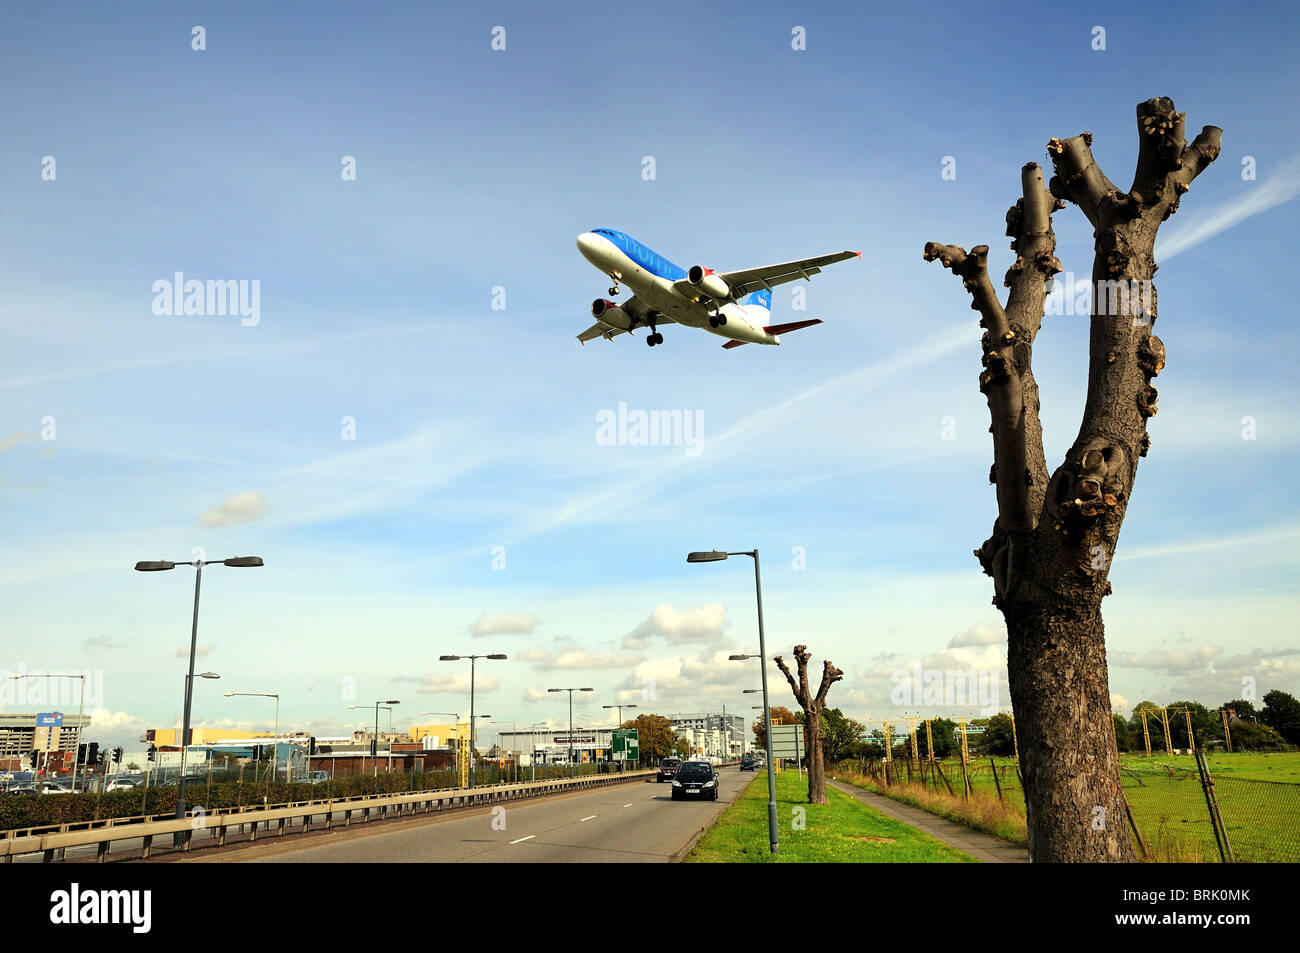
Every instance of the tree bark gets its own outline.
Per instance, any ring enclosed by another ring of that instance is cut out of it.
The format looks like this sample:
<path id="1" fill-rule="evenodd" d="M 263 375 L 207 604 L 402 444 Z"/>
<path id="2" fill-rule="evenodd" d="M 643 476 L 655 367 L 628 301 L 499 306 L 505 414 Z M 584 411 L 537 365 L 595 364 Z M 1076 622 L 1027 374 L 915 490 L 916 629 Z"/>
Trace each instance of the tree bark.
<path id="1" fill-rule="evenodd" d="M 1090 133 L 1047 143 L 1055 173 L 1047 190 L 1035 162 L 1022 168 L 1023 197 L 1007 214 L 1007 232 L 1017 256 L 1003 283 L 1011 289 L 1004 309 L 993 290 L 987 271 L 987 245 L 971 249 L 929 242 L 923 254 L 961 277 L 985 328 L 980 386 L 990 408 L 998 514 L 990 537 L 975 554 L 994 585 L 993 603 L 1002 611 L 1008 628 L 1008 669 L 1024 774 L 1031 858 L 1036 861 L 1133 861 L 1111 721 L 1101 602 L 1111 591 L 1108 574 L 1139 463 L 1150 447 L 1146 421 L 1157 413 L 1153 379 L 1165 365 L 1165 347 L 1151 331 L 1156 319 L 1154 242 L 1160 224 L 1176 211 L 1192 180 L 1218 156 L 1221 130 L 1207 125 L 1190 145 L 1184 139 L 1184 117 L 1167 98 L 1155 98 L 1138 105 L 1139 155 L 1132 187 L 1122 194 L 1092 159 Z M 1032 345 L 1042 322 L 1047 283 L 1059 270 L 1050 216 L 1068 200 L 1080 207 L 1094 227 L 1093 297 L 1090 330 L 1088 390 L 1081 428 L 1062 465 L 1048 477 L 1042 445 L 1038 393 L 1031 369 Z"/>
<path id="2" fill-rule="evenodd" d="M 808 799 L 811 804 L 828 804 L 823 756 L 824 740 L 822 725 L 822 714 L 825 708 L 827 694 L 832 684 L 842 679 L 843 673 L 828 660 L 824 660 L 822 679 L 815 696 L 811 691 L 808 679 L 808 663 L 811 657 L 804 645 L 796 645 L 794 649 L 798 676 L 797 680 L 780 655 L 773 658 L 786 678 L 796 699 L 804 713 L 804 719 L 808 780 Z"/>

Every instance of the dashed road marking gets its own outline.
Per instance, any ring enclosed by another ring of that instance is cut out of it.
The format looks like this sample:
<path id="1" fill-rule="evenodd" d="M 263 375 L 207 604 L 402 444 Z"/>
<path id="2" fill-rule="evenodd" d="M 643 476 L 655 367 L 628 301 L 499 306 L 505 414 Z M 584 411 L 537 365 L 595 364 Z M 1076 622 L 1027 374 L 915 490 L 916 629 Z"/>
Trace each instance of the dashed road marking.
<path id="1" fill-rule="evenodd" d="M 528 836 L 509 842 L 512 844 L 517 844 L 534 838 L 537 835 L 528 835 Z"/>
<path id="2" fill-rule="evenodd" d="M 584 822 L 595 818 L 598 815 L 590 815 L 590 816 L 582 818 L 580 822 Z"/>
<path id="3" fill-rule="evenodd" d="M 632 803 L 628 803 L 623 805 L 624 808 L 633 806 Z"/>

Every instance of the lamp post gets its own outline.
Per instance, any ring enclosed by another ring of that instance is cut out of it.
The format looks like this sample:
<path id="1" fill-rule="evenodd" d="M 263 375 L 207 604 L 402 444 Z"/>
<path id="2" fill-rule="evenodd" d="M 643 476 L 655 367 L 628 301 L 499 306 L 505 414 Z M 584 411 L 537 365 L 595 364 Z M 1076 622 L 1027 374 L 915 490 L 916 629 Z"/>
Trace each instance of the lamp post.
<path id="1" fill-rule="evenodd" d="M 235 568 L 249 568 L 262 567 L 265 561 L 259 556 L 242 557 L 232 557 L 220 560 L 164 561 L 140 561 L 135 564 L 135 571 L 147 572 L 168 571 L 179 565 L 190 565 L 196 569 L 194 602 L 188 672 L 185 685 L 181 746 L 182 775 L 178 783 L 178 793 L 175 817 L 179 819 L 185 817 L 184 780 L 185 752 L 190 733 L 192 689 L 196 651 L 197 630 L 202 569 L 209 565 L 222 565 Z M 179 846 L 183 840 L 183 835 L 177 832 L 174 842 Z M 209 673 L 200 677 L 215 677 Z"/>
<path id="2" fill-rule="evenodd" d="M 273 761 L 272 778 L 278 777 L 278 713 L 280 698 L 279 693 L 245 693 L 226 691 L 224 697 L 266 697 L 275 699 L 275 718 L 273 734 Z"/>
<path id="3" fill-rule="evenodd" d="M 622 708 L 635 708 L 638 706 L 632 705 L 626 705 L 612 704 L 610 705 L 603 705 L 602 708 L 607 709 L 616 709 L 618 713 L 618 728 L 622 728 L 623 721 L 622 712 Z M 623 761 L 620 764 L 620 773 L 626 765 L 626 748 L 624 751 L 625 756 Z"/>
<path id="4" fill-rule="evenodd" d="M 570 773 L 571 778 L 575 776 L 574 767 L 573 732 L 572 701 L 574 691 L 589 692 L 594 692 L 594 688 L 588 687 L 571 687 L 567 688 L 548 688 L 549 693 L 569 692 L 569 728 L 568 735 L 569 747 L 568 745 Z"/>
<path id="5" fill-rule="evenodd" d="M 729 552 L 714 551 L 689 553 L 687 559 L 688 563 L 721 561 L 731 556 L 750 556 L 754 559 L 759 643 L 759 655 L 731 655 L 728 660 L 760 659 L 764 715 L 769 800 L 768 811 L 770 850 L 773 855 L 779 853 L 779 842 L 774 773 L 771 751 L 772 739 L 767 677 L 765 639 L 762 608 L 759 554 L 757 549 L 751 551 Z"/>
<path id="6" fill-rule="evenodd" d="M 371 752 L 374 781 L 374 792 L 378 793 L 377 788 L 378 760 L 377 756 L 378 748 L 378 713 L 381 708 L 387 708 L 391 711 L 391 707 L 400 704 L 399 700 L 376 701 L 373 706 L 364 706 L 350 705 L 349 709 L 374 709 L 374 732 L 372 736 L 372 747 Z"/>
<path id="7" fill-rule="evenodd" d="M 77 737 L 78 751 L 84 735 L 84 727 L 82 723 L 84 711 L 85 674 L 55 673 L 48 673 L 44 675 L 27 674 L 11 674 L 10 678 L 14 679 L 33 678 L 52 678 L 59 677 L 81 679 L 77 728 Z M 78 771 L 78 761 L 74 757 L 74 763 L 72 783 L 73 791 L 77 791 Z M 37 794 L 44 794 L 43 786 L 38 775 L 37 782 Z M 60 747 L 62 747 L 62 730 L 60 726 Z"/>
<path id="8" fill-rule="evenodd" d="M 470 739 L 469 774 L 469 787 L 473 789 L 475 781 L 475 738 L 476 734 L 474 713 L 475 695 L 475 663 L 478 658 L 485 658 L 495 660 L 506 660 L 508 655 L 499 653 L 491 654 L 455 655 L 439 655 L 439 661 L 456 661 L 468 658 L 471 662 L 470 719 L 470 727 L 471 735 Z"/>

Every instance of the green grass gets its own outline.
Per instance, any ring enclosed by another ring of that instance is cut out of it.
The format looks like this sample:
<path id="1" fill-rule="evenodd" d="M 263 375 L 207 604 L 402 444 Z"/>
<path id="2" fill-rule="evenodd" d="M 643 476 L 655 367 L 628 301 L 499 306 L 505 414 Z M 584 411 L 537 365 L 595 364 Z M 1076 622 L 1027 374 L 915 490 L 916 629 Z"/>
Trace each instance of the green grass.
<path id="1" fill-rule="evenodd" d="M 959 863 L 976 862 L 973 858 L 933 837 L 885 815 L 833 788 L 828 788 L 830 805 L 807 804 L 807 780 L 791 770 L 776 775 L 780 854 L 769 854 L 766 777 L 759 773 L 686 858 L 687 863 L 781 862 L 787 863 L 846 862 Z M 804 819 L 796 830 L 800 813 Z"/>
<path id="2" fill-rule="evenodd" d="M 1300 752 L 1216 752 L 1207 756 L 1220 808 L 1236 860 L 1248 862 L 1300 862 Z M 1137 825 L 1150 851 L 1149 861 L 1218 862 L 1219 855 L 1193 757 L 1125 753 L 1121 755 L 1123 787 Z M 929 786 L 897 784 L 887 789 L 880 780 L 854 777 L 847 762 L 829 773 L 866 788 L 1015 842 L 1025 842 L 1023 795 L 1012 759 L 994 758 L 1005 805 L 998 804 L 990 761 L 986 756 L 967 765 L 975 796 L 969 803 L 962 798 L 962 772 L 959 760 L 942 761 L 942 768 L 957 795 L 952 798 L 941 784 L 938 794 Z M 906 780 L 906 763 L 896 762 L 897 774 Z"/>

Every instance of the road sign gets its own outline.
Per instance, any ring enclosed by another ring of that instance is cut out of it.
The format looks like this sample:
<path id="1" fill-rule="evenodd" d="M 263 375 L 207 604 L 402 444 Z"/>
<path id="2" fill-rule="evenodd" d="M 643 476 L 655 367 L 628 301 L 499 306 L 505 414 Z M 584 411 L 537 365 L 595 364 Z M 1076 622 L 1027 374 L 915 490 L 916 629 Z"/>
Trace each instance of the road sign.
<path id="1" fill-rule="evenodd" d="M 63 714 L 59 712 L 52 712 L 48 713 L 38 713 L 36 723 L 37 727 L 62 727 L 63 718 Z"/>
<path id="2" fill-rule="evenodd" d="M 793 725 L 771 725 L 771 732 L 772 758 L 782 758 L 800 759 L 805 755 L 804 728 L 800 723 Z"/>
<path id="3" fill-rule="evenodd" d="M 638 729 L 616 729 L 612 730 L 611 752 L 613 759 L 617 761 L 632 761 L 639 760 L 639 734 Z"/>

